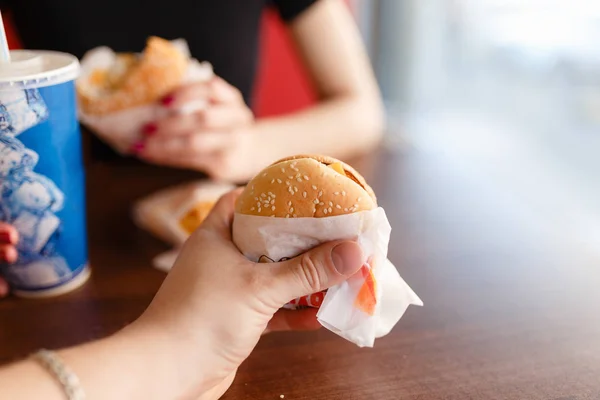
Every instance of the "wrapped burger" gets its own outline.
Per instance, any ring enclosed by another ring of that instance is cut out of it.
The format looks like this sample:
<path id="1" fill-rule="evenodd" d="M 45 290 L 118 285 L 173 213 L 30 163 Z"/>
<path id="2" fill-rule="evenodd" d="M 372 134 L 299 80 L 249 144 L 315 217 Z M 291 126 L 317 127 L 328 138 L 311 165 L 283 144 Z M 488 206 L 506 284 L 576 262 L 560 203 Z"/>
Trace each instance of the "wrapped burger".
<path id="1" fill-rule="evenodd" d="M 116 53 L 106 47 L 101 47 L 91 50 L 85 54 L 81 62 L 81 74 L 76 86 L 79 105 L 79 117 L 82 123 L 91 129 L 102 139 L 121 153 L 128 153 L 132 146 L 140 137 L 140 131 L 145 124 L 165 116 L 170 112 L 189 113 L 204 108 L 206 104 L 202 100 L 187 104 L 181 108 L 172 110 L 160 106 L 159 100 L 185 83 L 208 81 L 213 77 L 212 66 L 206 62 L 201 63 L 191 58 L 186 42 L 182 40 L 169 41 L 156 37 L 150 37 L 142 54 L 126 53 Z"/>
<path id="2" fill-rule="evenodd" d="M 153 263 L 156 268 L 167 271 L 171 268 L 179 252 L 179 248 L 200 225 L 221 196 L 234 188 L 232 185 L 201 180 L 168 188 L 152 194 L 136 202 L 133 207 L 133 218 L 136 225 L 152 234 L 158 238 L 174 246 L 173 250 L 159 255 L 154 259 Z"/>
<path id="3" fill-rule="evenodd" d="M 345 239 L 355 239 L 362 246 L 365 257 L 364 264 L 360 271 L 345 282 L 331 288 L 325 293 L 317 293 L 291 302 L 287 307 L 307 306 L 319 308 L 317 316 L 322 325 L 335 333 L 360 346 L 373 346 L 375 338 L 385 336 L 398 321 L 410 304 L 422 305 L 421 300 L 402 279 L 393 265 L 386 258 L 391 229 L 383 208 L 378 207 L 374 192 L 359 173 L 347 164 L 332 158 L 323 156 L 294 156 L 277 162 L 266 168 L 250 181 L 237 201 L 233 225 L 233 240 L 243 254 L 253 262 L 276 262 L 294 257 L 324 242 Z"/>

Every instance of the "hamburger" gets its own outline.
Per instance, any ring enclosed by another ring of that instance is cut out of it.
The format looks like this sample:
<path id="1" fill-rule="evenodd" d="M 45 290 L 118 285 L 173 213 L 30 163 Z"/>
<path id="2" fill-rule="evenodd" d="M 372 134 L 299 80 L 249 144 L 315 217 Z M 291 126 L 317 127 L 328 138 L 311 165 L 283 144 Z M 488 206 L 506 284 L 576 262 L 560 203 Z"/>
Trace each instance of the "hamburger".
<path id="1" fill-rule="evenodd" d="M 342 216 L 363 211 L 369 211 L 377 208 L 377 199 L 372 189 L 355 169 L 343 162 L 334 158 L 320 155 L 299 155 L 280 160 L 266 168 L 250 181 L 238 199 L 236 205 L 236 213 L 239 214 L 269 218 L 326 218 Z M 353 305 L 370 316 L 374 314 L 377 303 L 377 285 L 372 271 L 373 261 L 368 259 L 368 263 L 359 272 L 364 280 Z M 324 292 L 293 300 L 288 306 L 293 308 L 302 307 L 312 307 L 319 308 L 324 299 Z M 257 262 L 277 262 L 285 259 L 274 260 L 262 255 Z"/>
<path id="2" fill-rule="evenodd" d="M 280 160 L 266 168 L 251 180 L 237 200 L 236 212 L 241 214 L 280 218 L 318 218 L 338 216 L 377 208 L 376 196 L 363 177 L 353 168 L 347 164 L 334 158 L 320 155 L 297 155 Z"/>
<path id="3" fill-rule="evenodd" d="M 95 69 L 78 81 L 76 86 L 79 104 L 83 112 L 89 115 L 97 116 L 104 115 L 138 106 L 154 103 L 178 87 L 182 82 L 186 74 L 189 57 L 171 42 L 157 37 L 150 37 L 142 54 L 126 53 L 117 54 L 110 65 Z"/>

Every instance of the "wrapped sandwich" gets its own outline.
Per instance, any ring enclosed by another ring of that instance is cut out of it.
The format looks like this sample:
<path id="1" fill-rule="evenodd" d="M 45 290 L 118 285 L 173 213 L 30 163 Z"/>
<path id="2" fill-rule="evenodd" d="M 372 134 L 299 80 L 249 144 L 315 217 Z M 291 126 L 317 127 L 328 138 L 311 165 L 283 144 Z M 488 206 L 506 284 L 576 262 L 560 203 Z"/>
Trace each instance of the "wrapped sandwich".
<path id="1" fill-rule="evenodd" d="M 201 224 L 221 196 L 235 187 L 231 185 L 206 181 L 197 181 L 162 190 L 138 201 L 133 208 L 133 218 L 136 225 L 152 234 L 158 238 L 174 246 L 173 250 L 158 256 L 154 259 L 154 267 L 163 270 L 169 270 L 174 262 L 181 246 L 187 239 Z"/>
<path id="2" fill-rule="evenodd" d="M 410 304 L 422 305 L 421 300 L 402 279 L 395 268 L 387 259 L 387 250 L 391 229 L 383 209 L 378 206 L 374 192 L 359 173 L 347 164 L 333 158 L 322 156 L 296 156 L 278 161 L 262 171 L 248 184 L 238 200 L 233 223 L 233 240 L 243 254 L 253 262 L 275 262 L 296 256 L 323 242 L 344 239 L 357 240 L 363 249 L 365 256 L 364 265 L 358 273 L 345 282 L 330 289 L 325 293 L 317 293 L 291 302 L 287 308 L 302 306 L 319 307 L 318 318 L 322 325 L 339 335 L 361 346 L 372 346 L 376 338 L 386 335 L 397 322 Z"/>
<path id="3" fill-rule="evenodd" d="M 190 103 L 180 109 L 168 110 L 159 105 L 159 100 L 185 83 L 208 81 L 213 75 L 211 64 L 201 63 L 191 58 L 185 41 L 179 40 L 171 42 L 157 37 L 150 37 L 142 54 L 126 53 L 116 53 L 106 47 L 97 48 L 88 52 L 81 61 L 82 73 L 76 84 L 79 107 L 80 120 L 101 138 L 122 153 L 128 152 L 132 145 L 140 139 L 140 133 L 144 124 L 166 116 L 170 112 L 192 112 L 205 107 L 205 102 Z"/>

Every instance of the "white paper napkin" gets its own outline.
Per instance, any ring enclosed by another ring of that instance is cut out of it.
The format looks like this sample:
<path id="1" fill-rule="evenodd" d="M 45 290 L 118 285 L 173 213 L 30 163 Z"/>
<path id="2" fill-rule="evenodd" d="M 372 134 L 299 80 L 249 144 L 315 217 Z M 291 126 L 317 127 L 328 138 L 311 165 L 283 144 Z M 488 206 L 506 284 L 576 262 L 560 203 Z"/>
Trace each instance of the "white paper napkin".
<path id="1" fill-rule="evenodd" d="M 361 347 L 372 347 L 375 339 L 387 335 L 404 313 L 410 304 L 423 306 L 422 301 L 400 276 L 393 264 L 386 259 L 391 229 L 384 210 L 378 209 L 340 216 L 321 218 L 275 218 L 235 214 L 233 225 L 233 241 L 247 258 L 256 262 L 262 255 L 276 261 L 286 257 L 294 257 L 324 242 L 343 239 L 356 239 L 361 246 L 365 255 L 365 262 L 371 269 L 376 282 L 375 289 L 376 305 L 372 316 L 356 307 L 355 303 L 359 292 L 365 283 L 365 277 L 360 272 L 345 282 L 329 289 L 317 315 L 321 324 L 328 329 Z"/>

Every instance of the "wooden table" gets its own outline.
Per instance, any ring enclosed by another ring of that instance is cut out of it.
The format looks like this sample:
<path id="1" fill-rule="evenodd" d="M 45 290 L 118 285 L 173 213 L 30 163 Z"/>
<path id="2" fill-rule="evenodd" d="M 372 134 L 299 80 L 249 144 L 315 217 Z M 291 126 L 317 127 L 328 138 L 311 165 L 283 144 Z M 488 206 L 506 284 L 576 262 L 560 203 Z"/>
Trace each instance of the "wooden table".
<path id="1" fill-rule="evenodd" d="M 243 366 L 225 399 L 279 399 L 282 394 L 286 400 L 387 399 L 540 399 L 567 400 L 600 399 L 600 266 L 594 257 L 549 231 L 538 222 L 495 190 L 493 186 L 474 181 L 468 170 L 458 170 L 438 158 L 409 149 L 401 151 L 396 150 L 371 155 L 358 164 L 373 185 L 394 229 L 389 255 L 407 281 L 424 300 L 425 308 L 411 307 L 390 335 L 377 341 L 374 349 L 360 349 L 325 330 L 313 333 L 289 333 L 266 335 Z M 94 278 L 80 290 L 56 299 L 28 301 L 13 298 L 0 302 L 0 362 L 6 362 L 41 347 L 65 346 L 110 334 L 140 315 L 165 276 L 150 266 L 150 259 L 168 247 L 134 227 L 129 217 L 131 201 L 171 183 L 195 177 L 191 174 L 138 166 L 113 166 L 101 164 L 89 167 L 88 180 L 90 254 Z"/>

